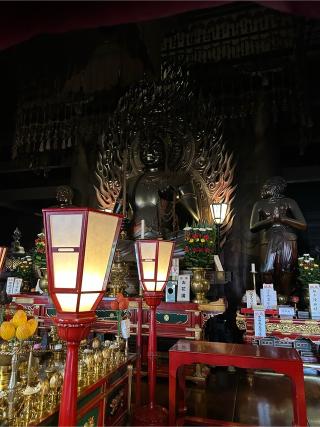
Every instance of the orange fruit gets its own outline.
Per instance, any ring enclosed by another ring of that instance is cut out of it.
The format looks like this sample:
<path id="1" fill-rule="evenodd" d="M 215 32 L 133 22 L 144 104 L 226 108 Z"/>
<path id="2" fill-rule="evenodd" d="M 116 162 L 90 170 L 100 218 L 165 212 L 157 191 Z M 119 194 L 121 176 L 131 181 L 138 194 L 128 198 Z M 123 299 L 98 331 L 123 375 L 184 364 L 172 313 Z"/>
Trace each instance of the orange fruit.
<path id="1" fill-rule="evenodd" d="M 30 337 L 31 335 L 29 326 L 26 322 L 25 324 L 18 326 L 16 330 L 16 338 L 20 340 L 24 340 Z"/>
<path id="2" fill-rule="evenodd" d="M 1 338 L 7 341 L 11 340 L 15 335 L 15 329 L 14 325 L 11 322 L 5 321 L 1 324 L 0 329 L 0 334 Z"/>
<path id="3" fill-rule="evenodd" d="M 29 328 L 31 336 L 36 332 L 38 325 L 38 321 L 34 318 L 32 318 L 27 321 L 27 324 Z"/>
<path id="4" fill-rule="evenodd" d="M 26 311 L 21 310 L 17 310 L 13 317 L 12 321 L 15 327 L 17 328 L 17 327 L 22 325 L 26 323 L 27 321 L 27 316 L 25 312 Z"/>
<path id="5" fill-rule="evenodd" d="M 117 293 L 116 296 L 116 300 L 119 302 L 124 299 L 124 297 L 122 293 Z"/>
<path id="6" fill-rule="evenodd" d="M 129 300 L 126 298 L 125 298 L 119 302 L 119 308 L 122 310 L 126 310 L 128 308 L 129 304 Z"/>
<path id="7" fill-rule="evenodd" d="M 118 301 L 114 300 L 115 301 L 112 301 L 110 305 L 111 305 L 111 309 L 113 310 L 117 310 L 119 309 L 119 305 Z"/>

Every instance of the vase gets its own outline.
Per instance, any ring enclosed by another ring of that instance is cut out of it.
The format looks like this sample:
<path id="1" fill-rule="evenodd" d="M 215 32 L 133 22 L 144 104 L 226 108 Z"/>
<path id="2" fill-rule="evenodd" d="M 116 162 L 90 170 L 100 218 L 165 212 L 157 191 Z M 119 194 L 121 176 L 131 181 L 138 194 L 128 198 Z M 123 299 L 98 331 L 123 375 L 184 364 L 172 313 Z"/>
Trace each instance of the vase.
<path id="1" fill-rule="evenodd" d="M 46 294 L 48 293 L 48 281 L 47 272 L 47 268 L 43 267 L 38 269 L 40 270 L 39 278 L 39 287 L 45 295 Z"/>
<path id="2" fill-rule="evenodd" d="M 193 276 L 192 274 L 191 288 L 195 296 L 196 297 L 192 300 L 194 303 L 203 304 L 208 303 L 208 301 L 205 296 L 205 295 L 209 290 L 210 286 L 210 282 L 206 278 L 206 269 L 202 267 L 196 267 L 192 269 Z"/>

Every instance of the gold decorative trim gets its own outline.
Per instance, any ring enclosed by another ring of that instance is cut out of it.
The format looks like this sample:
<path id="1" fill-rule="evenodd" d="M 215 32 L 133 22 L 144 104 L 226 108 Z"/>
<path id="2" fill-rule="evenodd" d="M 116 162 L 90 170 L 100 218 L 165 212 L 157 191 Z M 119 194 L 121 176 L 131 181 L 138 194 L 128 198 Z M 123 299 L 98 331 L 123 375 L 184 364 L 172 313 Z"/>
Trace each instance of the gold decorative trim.
<path id="1" fill-rule="evenodd" d="M 140 304 L 136 301 L 129 301 L 129 307 L 127 308 L 132 309 L 137 309 L 139 305 Z M 143 301 L 142 304 L 142 309 L 149 309 L 148 305 Z"/>
<path id="2" fill-rule="evenodd" d="M 243 330 L 246 331 L 246 320 L 245 316 L 243 316 L 239 314 L 237 314 L 236 319 L 236 324 L 239 330 Z"/>
<path id="3" fill-rule="evenodd" d="M 278 322 L 266 322 L 266 327 L 267 333 L 273 333 L 275 332 L 285 334 L 289 334 L 312 335 L 320 335 L 320 322 L 312 320 L 306 321 L 303 323 L 295 323 L 291 320 L 281 320 Z"/>
<path id="4" fill-rule="evenodd" d="M 224 312 L 226 308 L 226 306 L 224 300 L 221 298 L 216 301 L 206 304 L 199 304 L 198 309 L 201 311 L 207 311 L 212 312 L 212 311 L 216 312 L 217 311 Z"/>
<path id="5" fill-rule="evenodd" d="M 20 297 L 13 297 L 12 301 L 18 304 L 34 304 L 34 298 Z"/>

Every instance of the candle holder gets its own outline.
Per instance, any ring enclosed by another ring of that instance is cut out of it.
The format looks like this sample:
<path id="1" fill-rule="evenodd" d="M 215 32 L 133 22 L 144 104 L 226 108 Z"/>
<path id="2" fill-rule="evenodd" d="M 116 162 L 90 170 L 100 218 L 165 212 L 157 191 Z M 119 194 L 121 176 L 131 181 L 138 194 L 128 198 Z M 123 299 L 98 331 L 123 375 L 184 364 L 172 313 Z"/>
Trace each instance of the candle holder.
<path id="1" fill-rule="evenodd" d="M 256 290 L 256 275 L 259 273 L 254 269 L 252 267 L 252 270 L 250 272 L 252 276 L 253 288 L 254 291 L 256 295 L 257 304 L 260 304 L 260 298 L 257 293 Z"/>
<path id="2" fill-rule="evenodd" d="M 256 294 L 256 276 L 257 272 L 255 270 L 251 270 L 250 272 L 252 276 L 253 288 L 253 289 L 255 292 Z"/>
<path id="3" fill-rule="evenodd" d="M 294 305 L 295 316 L 297 313 L 297 304 L 298 304 L 300 299 L 299 298 L 299 297 L 295 295 L 291 297 L 291 301 Z"/>
<path id="4" fill-rule="evenodd" d="M 256 296 L 257 305 L 258 304 L 260 304 L 260 298 L 257 293 L 256 290 L 256 276 L 258 273 L 255 269 L 255 264 L 251 264 L 251 269 L 250 273 L 252 276 L 253 289 Z M 245 304 L 247 303 L 247 296 L 246 291 L 242 298 L 242 303 Z"/>

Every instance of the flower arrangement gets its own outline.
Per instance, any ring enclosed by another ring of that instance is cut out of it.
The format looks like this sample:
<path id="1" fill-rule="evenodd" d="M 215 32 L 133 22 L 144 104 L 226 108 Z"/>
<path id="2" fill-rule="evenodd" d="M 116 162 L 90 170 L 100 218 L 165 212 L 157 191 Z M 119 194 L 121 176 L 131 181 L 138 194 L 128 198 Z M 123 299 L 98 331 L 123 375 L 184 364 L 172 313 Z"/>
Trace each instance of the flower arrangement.
<path id="1" fill-rule="evenodd" d="M 46 266 L 46 254 L 45 243 L 46 245 L 45 238 L 45 234 L 42 232 L 37 235 L 37 239 L 35 239 L 35 246 L 33 254 L 33 259 L 34 265 L 40 268 L 45 268 Z"/>
<path id="2" fill-rule="evenodd" d="M 120 337 L 121 333 L 121 323 L 122 315 L 124 314 L 125 310 L 127 310 L 129 305 L 129 301 L 127 297 L 126 299 L 121 292 L 116 295 L 116 299 L 111 302 L 111 309 L 117 311 L 117 315 L 118 337 Z"/>
<path id="3" fill-rule="evenodd" d="M 33 266 L 32 257 L 28 255 L 22 258 L 21 257 L 21 261 L 17 267 L 15 271 L 16 276 L 21 278 L 26 281 L 32 280 L 33 276 Z"/>
<path id="4" fill-rule="evenodd" d="M 298 262 L 299 276 L 298 278 L 304 288 L 307 288 L 310 283 L 320 283 L 320 265 L 319 261 L 313 258 L 308 254 L 304 254 L 303 256 L 298 258 Z"/>
<path id="5" fill-rule="evenodd" d="M 188 268 L 199 267 L 209 267 L 213 265 L 214 259 L 214 254 L 216 234 L 215 227 L 198 224 L 197 226 L 189 227 L 188 225 L 184 228 L 185 234 L 185 245 L 184 249 L 185 253 L 185 258 L 184 256 L 185 263 Z"/>

